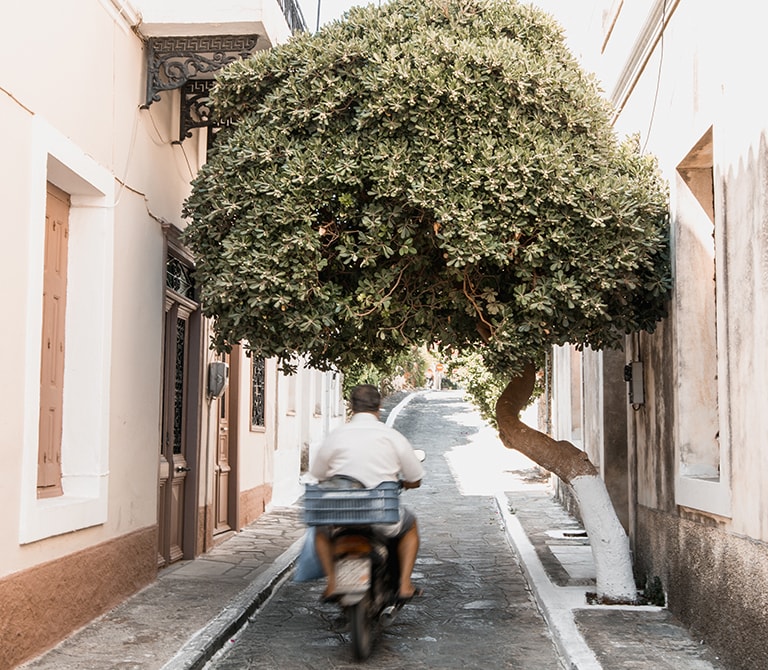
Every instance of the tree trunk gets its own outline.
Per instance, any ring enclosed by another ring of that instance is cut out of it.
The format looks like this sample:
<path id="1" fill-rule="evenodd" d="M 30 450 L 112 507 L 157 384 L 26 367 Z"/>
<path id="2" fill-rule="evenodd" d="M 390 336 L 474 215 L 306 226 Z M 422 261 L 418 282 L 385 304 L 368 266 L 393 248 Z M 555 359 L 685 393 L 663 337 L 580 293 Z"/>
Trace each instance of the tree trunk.
<path id="1" fill-rule="evenodd" d="M 571 489 L 579 507 L 582 519 L 589 538 L 597 573 L 597 596 L 604 603 L 636 603 L 637 591 L 634 580 L 628 538 L 619 521 L 609 497 L 604 482 L 584 452 L 568 441 L 557 441 L 545 434 L 529 427 L 520 421 L 519 414 L 527 403 L 533 390 L 535 379 L 535 367 L 529 363 L 520 376 L 512 379 L 497 402 L 496 414 L 500 437 L 505 447 L 519 451 L 542 467 L 556 475 Z"/>

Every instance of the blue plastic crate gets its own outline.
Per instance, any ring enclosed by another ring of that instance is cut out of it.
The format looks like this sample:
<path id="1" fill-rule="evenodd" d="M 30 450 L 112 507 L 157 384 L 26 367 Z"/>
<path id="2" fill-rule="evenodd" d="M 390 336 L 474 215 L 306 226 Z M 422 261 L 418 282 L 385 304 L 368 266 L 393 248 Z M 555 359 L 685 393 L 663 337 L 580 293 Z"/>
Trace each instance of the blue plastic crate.
<path id="1" fill-rule="evenodd" d="M 304 500 L 304 518 L 306 525 L 312 526 L 325 525 L 362 525 L 378 523 L 390 524 L 399 522 L 399 495 L 400 487 L 397 482 L 382 482 L 379 486 L 369 489 L 339 489 L 323 488 L 322 484 L 306 486 Z"/>

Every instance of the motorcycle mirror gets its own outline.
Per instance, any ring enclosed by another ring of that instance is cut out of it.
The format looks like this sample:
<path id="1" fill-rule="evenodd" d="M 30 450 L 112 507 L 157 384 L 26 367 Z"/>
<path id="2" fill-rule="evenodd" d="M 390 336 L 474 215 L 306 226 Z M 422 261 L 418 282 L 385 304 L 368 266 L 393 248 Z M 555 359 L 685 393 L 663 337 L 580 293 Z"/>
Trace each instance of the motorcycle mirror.
<path id="1" fill-rule="evenodd" d="M 414 452 L 418 460 L 421 462 L 425 461 L 426 457 L 426 452 L 423 450 L 419 449 L 415 449 Z"/>

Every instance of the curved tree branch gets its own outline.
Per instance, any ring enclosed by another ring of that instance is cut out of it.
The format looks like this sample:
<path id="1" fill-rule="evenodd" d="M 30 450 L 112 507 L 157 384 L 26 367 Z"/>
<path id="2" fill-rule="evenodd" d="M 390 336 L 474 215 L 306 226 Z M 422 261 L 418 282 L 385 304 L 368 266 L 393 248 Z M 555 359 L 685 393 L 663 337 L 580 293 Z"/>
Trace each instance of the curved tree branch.
<path id="1" fill-rule="evenodd" d="M 531 363 L 527 363 L 521 375 L 511 380 L 497 402 L 496 415 L 501 440 L 507 448 L 518 450 L 541 466 L 569 484 L 578 476 L 596 475 L 597 471 L 584 452 L 568 441 L 558 441 L 545 434 L 526 425 L 519 418 L 520 411 L 525 407 L 533 391 L 535 380 L 535 366 Z"/>
<path id="2" fill-rule="evenodd" d="M 462 289 L 464 294 L 473 306 L 482 324 L 482 328 L 481 335 L 487 329 L 488 335 L 488 339 L 493 336 L 493 327 L 491 323 L 486 320 L 480 307 L 477 303 L 472 294 L 474 292 L 474 288 L 472 285 L 466 272 L 464 272 L 463 285 Z"/>
<path id="3" fill-rule="evenodd" d="M 579 507 L 595 561 L 597 593 L 601 601 L 607 603 L 635 603 L 638 597 L 634 581 L 628 539 L 617 517 L 604 483 L 585 453 L 569 442 L 554 440 L 545 434 L 530 428 L 520 421 L 519 413 L 530 397 L 535 381 L 535 366 L 530 362 L 525 367 L 521 375 L 511 380 L 497 403 L 497 419 L 501 440 L 506 447 L 516 449 L 557 476 L 571 488 Z"/>
<path id="4" fill-rule="evenodd" d="M 367 311 L 360 314 L 356 315 L 357 318 L 362 319 L 367 317 L 376 312 L 385 301 L 387 298 L 391 297 L 400 284 L 403 276 L 409 264 L 406 264 L 400 271 L 394 284 L 388 292 L 372 307 Z"/>

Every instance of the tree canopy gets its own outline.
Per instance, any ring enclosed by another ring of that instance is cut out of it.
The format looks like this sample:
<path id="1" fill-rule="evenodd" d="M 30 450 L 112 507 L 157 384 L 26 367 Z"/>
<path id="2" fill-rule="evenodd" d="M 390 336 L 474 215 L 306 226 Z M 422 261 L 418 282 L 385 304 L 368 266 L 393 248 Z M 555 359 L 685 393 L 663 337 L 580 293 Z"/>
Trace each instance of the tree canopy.
<path id="1" fill-rule="evenodd" d="M 569 342 L 598 349 L 619 343 L 627 331 L 652 330 L 664 311 L 669 286 L 667 190 L 652 157 L 641 155 L 632 139 L 620 143 L 610 124 L 609 109 L 593 78 L 583 71 L 565 46 L 561 29 L 547 14 L 512 0 L 396 0 L 383 6 L 352 9 L 342 20 L 226 67 L 212 93 L 215 111 L 226 124 L 194 184 L 184 212 L 190 221 L 184 237 L 196 256 L 196 272 L 204 312 L 215 319 L 215 344 L 221 348 L 244 340 L 258 353 L 285 361 L 303 353 L 315 367 L 346 366 L 357 359 L 378 362 L 413 343 L 438 342 L 461 349 L 478 348 L 494 370 L 518 370 L 524 361 L 536 360 L 553 345 Z"/>

